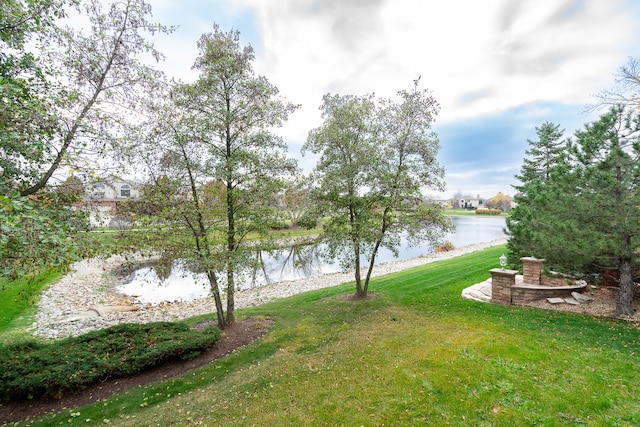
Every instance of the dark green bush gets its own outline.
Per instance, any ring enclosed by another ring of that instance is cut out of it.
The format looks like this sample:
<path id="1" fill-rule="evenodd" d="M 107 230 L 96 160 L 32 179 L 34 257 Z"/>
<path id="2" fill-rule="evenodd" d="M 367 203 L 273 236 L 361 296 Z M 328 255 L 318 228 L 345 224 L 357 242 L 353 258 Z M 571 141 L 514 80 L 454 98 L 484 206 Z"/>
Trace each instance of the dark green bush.
<path id="1" fill-rule="evenodd" d="M 318 218 L 315 212 L 310 211 L 306 211 L 297 219 L 296 224 L 301 227 L 308 230 L 312 229 L 317 226 Z"/>
<path id="2" fill-rule="evenodd" d="M 82 336 L 64 339 L 49 343 L 30 342 L 12 345 L 0 345 L 0 394 L 5 401 L 26 399 L 41 396 L 58 396 L 72 391 L 76 391 L 98 381 L 113 377 L 129 376 L 169 360 L 194 358 L 217 342 L 220 335 L 219 329 L 211 327 L 201 332 L 192 330 L 186 322 L 158 322 L 146 324 L 122 324 L 98 331 L 93 331 Z"/>
<path id="3" fill-rule="evenodd" d="M 283 213 L 279 213 L 268 219 L 268 223 L 267 224 L 270 229 L 275 230 L 279 230 L 288 229 L 290 226 L 290 222 L 287 216 Z"/>
<path id="4" fill-rule="evenodd" d="M 269 224 L 269 228 L 273 230 L 282 230 L 287 229 L 289 228 L 289 224 L 287 221 L 283 220 L 277 220 L 279 221 L 274 220 Z"/>

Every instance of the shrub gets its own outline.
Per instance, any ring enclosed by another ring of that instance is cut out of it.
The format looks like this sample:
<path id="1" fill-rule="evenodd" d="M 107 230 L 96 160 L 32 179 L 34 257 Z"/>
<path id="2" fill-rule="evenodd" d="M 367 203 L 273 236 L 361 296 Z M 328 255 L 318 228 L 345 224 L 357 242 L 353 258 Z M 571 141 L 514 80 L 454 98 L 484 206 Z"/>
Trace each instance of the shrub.
<path id="1" fill-rule="evenodd" d="M 296 222 L 298 226 L 308 230 L 312 229 L 317 226 L 318 221 L 318 217 L 315 213 L 310 211 L 307 211 L 301 215 Z"/>
<path id="2" fill-rule="evenodd" d="M 279 230 L 288 229 L 290 225 L 290 223 L 288 219 L 281 213 L 277 214 L 276 214 L 268 220 L 268 227 L 273 230 Z"/>
<path id="3" fill-rule="evenodd" d="M 201 332 L 191 330 L 186 322 L 158 322 L 146 324 L 122 324 L 98 331 L 93 331 L 81 336 L 64 339 L 49 343 L 30 342 L 10 345 L 0 345 L 0 394 L 5 401 L 26 399 L 41 396 L 59 396 L 71 391 L 76 391 L 100 380 L 115 376 L 119 377 L 132 375 L 169 360 L 194 358 L 218 341 L 220 334 L 219 328 L 211 327 Z"/>
<path id="4" fill-rule="evenodd" d="M 490 209 L 480 208 L 475 210 L 476 214 L 495 215 L 500 215 L 502 212 L 502 210 L 498 209 Z"/>
<path id="5" fill-rule="evenodd" d="M 274 220 L 269 224 L 269 228 L 273 230 L 281 230 L 288 229 L 289 225 L 286 221 L 282 220 Z"/>

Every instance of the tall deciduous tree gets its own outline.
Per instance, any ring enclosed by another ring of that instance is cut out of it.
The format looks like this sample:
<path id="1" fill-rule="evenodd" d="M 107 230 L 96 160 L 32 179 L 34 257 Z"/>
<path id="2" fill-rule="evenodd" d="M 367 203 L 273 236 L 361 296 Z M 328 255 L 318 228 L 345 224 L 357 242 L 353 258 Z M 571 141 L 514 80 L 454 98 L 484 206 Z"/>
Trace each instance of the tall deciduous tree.
<path id="1" fill-rule="evenodd" d="M 64 16 L 64 1 L 50 0 L 28 0 L 24 1 L 9 0 L 3 1 L 0 16 L 0 179 L 0 190 L 5 194 L 16 190 L 15 186 L 23 173 L 23 164 L 25 160 L 30 160 L 38 155 L 37 147 L 53 137 L 55 126 L 55 118 L 51 111 L 52 103 L 48 98 L 48 90 L 51 86 L 47 80 L 51 77 L 52 70 L 48 65 L 42 62 L 37 53 L 27 48 L 29 44 L 46 38 L 46 34 L 54 28 L 57 19 Z"/>
<path id="2" fill-rule="evenodd" d="M 77 232 L 86 230 L 88 223 L 82 214 L 60 207 L 54 194 L 43 192 L 38 195 L 37 203 L 27 197 L 13 195 L 9 196 L 0 195 L 0 275 L 14 279 L 20 277 L 30 277 L 50 268 L 65 268 L 69 262 L 78 260 L 81 254 L 89 253 L 90 249 L 84 246 L 88 242 L 72 238 Z"/>
<path id="3" fill-rule="evenodd" d="M 161 55 L 144 36 L 161 32 L 170 32 L 168 28 L 148 21 L 152 8 L 143 0 L 130 0 L 112 3 L 105 12 L 100 0 L 87 0 L 79 8 L 79 12 L 90 21 L 90 30 L 68 27 L 62 28 L 63 20 L 47 26 L 48 31 L 39 38 L 39 73 L 46 73 L 46 79 L 31 79 L 27 84 L 32 96 L 42 108 L 34 110 L 47 112 L 40 115 L 32 114 L 34 102 L 23 104 L 13 112 L 12 117 L 21 119 L 17 122 L 11 122 L 13 132 L 3 140 L 3 187 L 12 191 L 17 191 L 23 196 L 31 195 L 45 187 L 55 172 L 63 166 L 72 166 L 78 170 L 87 169 L 87 153 L 108 154 L 111 142 L 121 149 L 125 142 L 121 126 L 133 116 L 132 107 L 139 101 L 136 97 L 142 86 L 153 83 L 161 74 L 143 63 L 140 57 L 160 59 Z"/>
<path id="4" fill-rule="evenodd" d="M 489 209 L 498 209 L 504 212 L 510 210 L 512 206 L 512 198 L 508 195 L 503 194 L 502 192 L 498 192 L 494 197 L 490 198 L 485 202 L 484 206 Z"/>
<path id="5" fill-rule="evenodd" d="M 630 57 L 625 65 L 619 68 L 616 77 L 614 86 L 610 89 L 602 91 L 595 96 L 597 100 L 596 104 L 590 108 L 593 109 L 604 106 L 609 107 L 623 105 L 633 108 L 640 108 L 640 59 L 636 58 Z"/>
<path id="6" fill-rule="evenodd" d="M 427 241 L 436 242 L 450 227 L 450 222 L 443 214 L 443 206 L 422 204 L 422 189 L 443 190 L 443 172 L 436 159 L 439 144 L 436 135 L 430 129 L 438 110 L 437 101 L 425 91 L 417 90 L 417 80 L 413 90 L 398 92 L 399 100 L 376 100 L 371 96 L 358 97 L 325 95 L 323 107 L 324 125 L 311 131 L 304 148 L 321 156 L 315 170 L 317 178 L 316 200 L 325 219 L 323 224 L 325 236 L 329 244 L 329 257 L 340 258 L 342 267 L 355 269 L 356 295 L 361 298 L 366 297 L 376 257 L 380 248 L 387 248 L 397 253 L 403 235 L 412 243 Z M 360 277 L 363 258 L 367 266 L 364 280 Z"/>
<path id="7" fill-rule="evenodd" d="M 200 53 L 193 67 L 200 71 L 200 78 L 192 85 L 186 87 L 187 94 L 185 107 L 191 108 L 198 140 L 211 157 L 207 172 L 214 179 L 223 183 L 226 188 L 226 223 L 223 230 L 226 237 L 225 265 L 227 306 L 225 324 L 234 323 L 234 292 L 236 284 L 236 273 L 247 261 L 245 240 L 250 231 L 265 234 L 272 219 L 273 196 L 282 188 L 282 177 L 295 171 L 295 163 L 285 155 L 286 144 L 269 130 L 282 124 L 297 107 L 280 98 L 278 89 L 264 77 L 254 75 L 252 64 L 254 53 L 250 45 L 241 47 L 238 31 L 223 32 L 214 25 L 214 31 L 203 35 L 198 42 Z"/>
<path id="8" fill-rule="evenodd" d="M 156 173 L 174 186 L 169 195 L 178 209 L 164 218 L 174 224 L 182 224 L 190 235 L 190 244 L 182 247 L 182 253 L 206 273 L 215 299 L 219 326 L 224 327 L 235 321 L 234 294 L 238 276 L 253 261 L 252 248 L 245 240 L 249 233 L 266 234 L 274 216 L 275 197 L 284 187 L 284 178 L 296 171 L 296 163 L 285 155 L 286 144 L 270 130 L 284 122 L 296 107 L 279 97 L 277 88 L 264 77 L 255 75 L 252 64 L 254 53 L 251 46 L 241 46 L 238 31 L 221 32 L 216 24 L 212 33 L 203 34 L 198 43 L 199 54 L 193 67 L 200 71 L 200 77 L 193 83 L 177 85 L 172 91 L 171 104 L 159 119 L 146 155 L 150 159 L 155 156 L 155 167 L 162 166 L 161 173 Z M 222 305 L 226 297 L 226 312 Z"/>
<path id="9" fill-rule="evenodd" d="M 374 198 L 366 187 L 371 184 L 372 168 L 374 164 L 379 163 L 376 152 L 375 105 L 373 97 L 333 96 L 327 94 L 321 107 L 325 124 L 311 131 L 303 148 L 314 153 L 320 153 L 320 158 L 315 170 L 318 188 L 314 195 L 319 207 L 319 211 L 324 218 L 323 223 L 324 236 L 328 243 L 328 257 L 340 259 L 342 268 L 355 268 L 356 294 L 361 297 L 366 295 L 361 276 L 361 256 L 371 254 L 373 237 L 368 223 L 374 208 Z"/>
<path id="10" fill-rule="evenodd" d="M 83 227 L 82 217 L 60 206 L 54 199 L 54 194 L 43 192 L 36 198 L 27 198 L 19 194 L 20 186 L 33 163 L 37 163 L 40 158 L 40 148 L 55 136 L 57 128 L 53 106 L 49 93 L 52 69 L 49 64 L 43 63 L 37 53 L 26 48 L 32 43 L 42 40 L 52 30 L 57 19 L 65 15 L 65 1 L 51 0 L 30 0 L 20 1 L 8 0 L 3 2 L 0 14 L 0 229 L 0 274 L 12 277 L 27 276 L 38 273 L 45 268 L 64 266 L 68 261 L 76 258 L 79 251 L 79 242 L 68 236 Z"/>
<path id="11" fill-rule="evenodd" d="M 227 323 L 224 314 L 223 300 L 218 275 L 224 268 L 224 252 L 219 249 L 225 239 L 215 231 L 221 228 L 224 222 L 224 214 L 216 200 L 227 189 L 206 183 L 211 179 L 207 171 L 207 164 L 211 162 L 211 155 L 200 142 L 185 110 L 177 107 L 183 94 L 184 86 L 179 86 L 156 101 L 150 111 L 155 120 L 151 124 L 148 143 L 140 147 L 140 156 L 146 166 L 149 180 L 143 187 L 140 200 L 126 207 L 136 214 L 139 221 L 157 226 L 151 234 L 132 233 L 132 237 L 138 240 L 146 239 L 148 244 L 161 254 L 162 258 L 169 263 L 175 259 L 184 260 L 197 271 L 205 273 L 213 296 L 219 325 L 223 328 Z"/>
<path id="12" fill-rule="evenodd" d="M 61 265 L 77 256 L 76 245 L 72 240 L 71 213 L 51 202 L 47 187 L 55 173 L 65 166 L 82 171 L 96 166 L 87 155 L 99 153 L 103 157 L 110 153 L 118 154 L 128 146 L 122 125 L 136 114 L 131 112 L 140 88 L 153 83 L 160 74 L 142 62 L 141 58 L 154 57 L 160 60 L 160 53 L 146 40 L 145 35 L 171 31 L 165 27 L 148 21 L 151 7 L 143 0 L 128 0 L 112 3 L 105 12 L 102 1 L 24 0 L 3 2 L 0 17 L 0 33 L 3 50 L 0 54 L 0 84 L 2 88 L 0 108 L 0 192 L 9 198 L 1 200 L 0 221 L 6 225 L 2 239 L 13 252 L 7 253 L 4 271 L 10 275 L 22 270 L 21 264 L 43 265 L 41 254 L 46 252 L 54 265 Z M 70 5 L 76 6 L 81 17 L 86 17 L 91 25 L 89 29 L 63 28 L 65 16 L 75 14 Z M 34 250 L 20 251 L 17 242 L 31 242 Z M 34 247 L 42 243 L 42 252 Z M 35 44 L 34 52 L 27 48 Z"/>
<path id="13" fill-rule="evenodd" d="M 35 0 L 19 1 L 9 0 L 2 3 L 2 11 L 0 17 L 0 193 L 9 194 L 20 191 L 24 182 L 29 179 L 34 166 L 39 164 L 43 147 L 56 136 L 57 126 L 55 115 L 55 97 L 51 96 L 53 71 L 51 65 L 45 62 L 36 51 L 27 47 L 35 43 L 42 43 L 50 32 L 55 30 L 55 22 L 65 14 L 65 1 L 49 0 Z"/>
<path id="14" fill-rule="evenodd" d="M 287 183 L 283 193 L 278 202 L 279 207 L 285 211 L 294 227 L 298 225 L 298 221 L 305 212 L 308 212 L 311 206 L 310 181 L 309 177 L 303 175 L 299 175 Z"/>

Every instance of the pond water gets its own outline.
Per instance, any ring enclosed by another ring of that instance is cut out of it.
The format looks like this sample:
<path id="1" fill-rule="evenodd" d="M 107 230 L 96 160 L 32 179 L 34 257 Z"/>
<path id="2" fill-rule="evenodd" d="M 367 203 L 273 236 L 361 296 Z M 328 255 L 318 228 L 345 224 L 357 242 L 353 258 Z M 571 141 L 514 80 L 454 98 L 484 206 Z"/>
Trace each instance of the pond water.
<path id="1" fill-rule="evenodd" d="M 118 292 L 132 297 L 138 305 L 155 305 L 167 301 L 188 301 L 209 296 L 208 282 L 203 274 L 195 274 L 189 271 L 184 264 L 177 260 L 173 263 L 169 276 L 161 279 L 153 266 L 146 266 L 138 269 L 124 279 L 123 284 L 116 288 Z M 322 245 L 304 245 L 285 249 L 272 253 L 261 251 L 256 253 L 257 264 L 261 267 L 238 278 L 238 289 L 246 289 L 267 284 L 316 276 L 340 271 L 339 265 L 322 259 Z M 457 248 L 477 243 L 487 242 L 504 237 L 505 219 L 500 217 L 453 216 L 452 220 L 456 228 L 454 232 L 446 235 L 442 240 L 452 242 Z M 376 260 L 376 264 L 409 259 L 434 252 L 433 247 L 426 243 L 422 246 L 412 247 L 402 246 L 397 257 L 389 250 L 381 249 Z"/>

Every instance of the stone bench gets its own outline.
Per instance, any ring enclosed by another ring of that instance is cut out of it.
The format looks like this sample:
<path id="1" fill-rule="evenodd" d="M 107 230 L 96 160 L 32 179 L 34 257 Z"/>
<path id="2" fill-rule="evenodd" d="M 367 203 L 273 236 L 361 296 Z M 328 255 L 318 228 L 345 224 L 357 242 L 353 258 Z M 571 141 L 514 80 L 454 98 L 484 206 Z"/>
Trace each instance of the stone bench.
<path id="1" fill-rule="evenodd" d="M 490 271 L 492 278 L 492 302 L 506 305 L 515 304 L 523 304 L 531 301 L 548 298 L 569 298 L 573 292 L 581 293 L 588 285 L 583 281 L 579 281 L 573 284 L 560 277 L 549 278 L 543 274 L 544 260 L 529 257 L 521 258 L 523 265 L 523 275 L 517 275 L 518 271 L 495 268 Z"/>
<path id="2" fill-rule="evenodd" d="M 585 282 L 579 282 L 574 285 L 556 286 L 534 285 L 524 283 L 515 285 L 511 287 L 511 300 L 512 304 L 521 304 L 532 301 L 554 297 L 567 298 L 571 297 L 572 292 L 580 292 L 584 291 L 587 285 Z"/>

